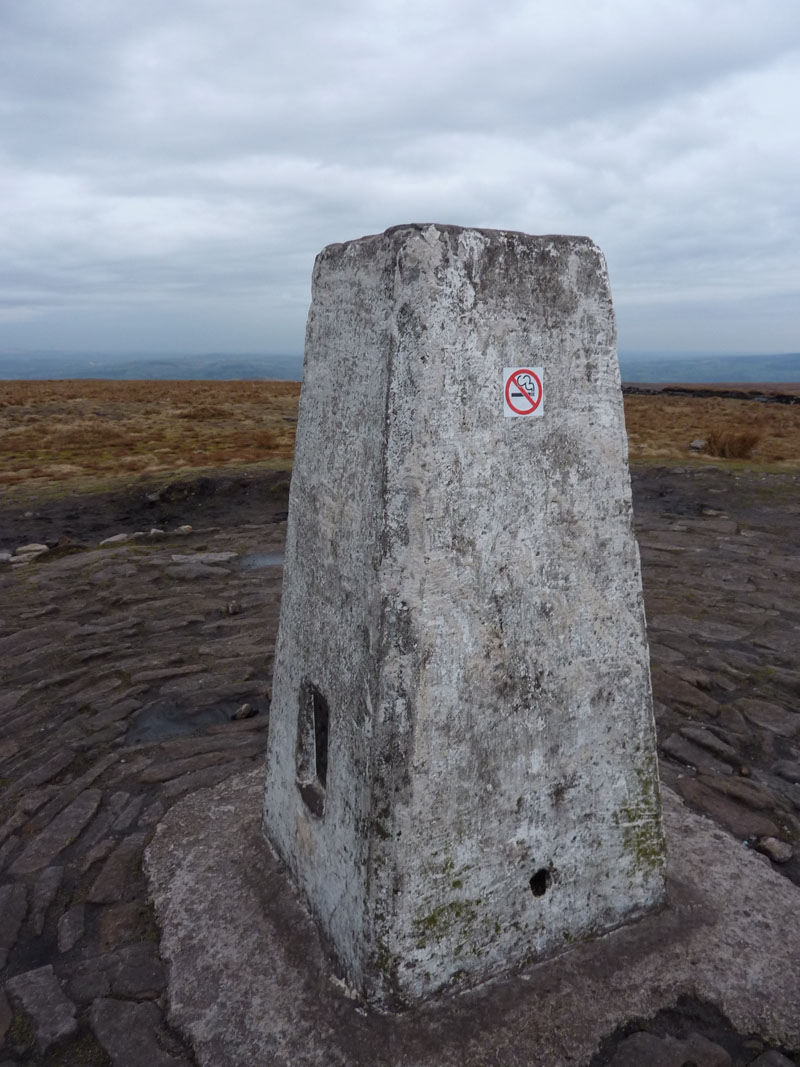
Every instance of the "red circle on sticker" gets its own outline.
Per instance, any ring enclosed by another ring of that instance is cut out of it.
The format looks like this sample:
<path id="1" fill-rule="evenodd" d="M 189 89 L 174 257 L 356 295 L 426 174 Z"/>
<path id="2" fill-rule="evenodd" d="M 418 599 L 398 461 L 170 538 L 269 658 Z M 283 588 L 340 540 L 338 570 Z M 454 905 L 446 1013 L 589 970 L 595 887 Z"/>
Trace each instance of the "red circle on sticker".
<path id="1" fill-rule="evenodd" d="M 505 386 L 505 398 L 509 407 L 515 414 L 524 416 L 533 414 L 541 402 L 543 393 L 541 380 L 535 372 L 529 369 L 522 368 L 515 371 L 509 376 Z M 528 382 L 524 386 L 519 383 L 518 378 L 522 375 L 528 375 L 534 381 L 536 388 L 535 397 L 531 395 L 532 391 Z"/>

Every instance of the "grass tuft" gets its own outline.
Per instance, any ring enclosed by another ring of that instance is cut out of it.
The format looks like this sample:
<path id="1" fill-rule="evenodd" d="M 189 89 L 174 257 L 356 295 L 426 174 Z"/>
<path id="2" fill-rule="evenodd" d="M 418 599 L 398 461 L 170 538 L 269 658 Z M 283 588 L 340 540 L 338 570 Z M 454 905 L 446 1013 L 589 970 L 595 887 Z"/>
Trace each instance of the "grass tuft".
<path id="1" fill-rule="evenodd" d="M 714 427 L 707 434 L 705 451 L 712 456 L 723 458 L 740 459 L 749 458 L 756 445 L 761 441 L 762 435 L 761 430 L 753 429 L 741 431 L 732 431 L 725 427 Z"/>

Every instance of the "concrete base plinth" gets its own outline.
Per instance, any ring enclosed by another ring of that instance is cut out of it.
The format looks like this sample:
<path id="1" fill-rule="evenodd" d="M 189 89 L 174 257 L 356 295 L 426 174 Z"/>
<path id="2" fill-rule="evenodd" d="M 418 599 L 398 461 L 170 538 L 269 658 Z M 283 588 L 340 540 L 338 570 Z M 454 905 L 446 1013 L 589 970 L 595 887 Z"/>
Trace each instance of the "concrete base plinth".
<path id="1" fill-rule="evenodd" d="M 146 855 L 146 870 L 162 933 L 161 952 L 169 968 L 169 1019 L 190 1041 L 202 1067 L 240 1067 L 245 1064 L 368 1067 L 457 1067 L 497 1062 L 509 1067 L 541 1063 L 553 1067 L 586 1064 L 603 1038 L 632 1017 L 648 1017 L 686 995 L 714 1003 L 740 1032 L 757 1033 L 772 1044 L 800 1048 L 800 926 L 800 890 L 713 823 L 688 811 L 670 791 L 664 789 L 664 819 L 669 848 L 667 907 L 653 915 L 525 969 L 512 977 L 396 1016 L 367 1011 L 336 976 L 316 928 L 279 863 L 266 846 L 259 830 L 263 773 L 255 772 L 193 795 L 172 808 L 160 825 Z"/>

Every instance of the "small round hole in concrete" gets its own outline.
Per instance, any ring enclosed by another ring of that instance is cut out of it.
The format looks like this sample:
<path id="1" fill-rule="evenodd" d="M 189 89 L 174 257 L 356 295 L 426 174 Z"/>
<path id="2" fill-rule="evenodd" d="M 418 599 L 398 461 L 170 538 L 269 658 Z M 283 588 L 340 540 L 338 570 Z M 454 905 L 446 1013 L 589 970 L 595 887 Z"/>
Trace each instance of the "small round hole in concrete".
<path id="1" fill-rule="evenodd" d="M 544 895 L 552 882 L 552 877 L 550 871 L 545 868 L 539 870 L 530 878 L 529 883 L 532 894 L 536 897 L 540 897 Z"/>

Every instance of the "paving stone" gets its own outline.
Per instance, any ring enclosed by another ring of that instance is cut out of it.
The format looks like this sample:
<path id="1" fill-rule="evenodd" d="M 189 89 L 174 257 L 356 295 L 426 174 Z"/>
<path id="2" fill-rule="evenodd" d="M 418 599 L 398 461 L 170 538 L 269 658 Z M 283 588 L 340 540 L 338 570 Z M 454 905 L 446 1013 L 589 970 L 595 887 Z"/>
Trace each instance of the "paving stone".
<path id="1" fill-rule="evenodd" d="M 202 665 L 195 664 L 170 668 L 166 668 L 151 670 L 146 670 L 131 676 L 131 684 L 135 685 L 143 683 L 150 683 L 181 676 L 199 673 L 207 669 Z"/>
<path id="2" fill-rule="evenodd" d="M 800 714 L 785 709 L 775 704 L 757 699 L 738 699 L 735 703 L 736 708 L 741 711 L 750 722 L 769 730 L 784 737 L 792 737 L 800 733 Z"/>
<path id="3" fill-rule="evenodd" d="M 166 573 L 170 578 L 184 580 L 191 580 L 229 577 L 229 571 L 221 566 L 193 563 L 172 565 L 166 568 Z"/>
<path id="4" fill-rule="evenodd" d="M 88 723 L 90 729 L 97 730 L 126 718 L 142 706 L 143 701 L 138 698 L 127 697 L 117 703 L 97 712 Z"/>
<path id="5" fill-rule="evenodd" d="M 705 813 L 720 823 L 732 833 L 740 838 L 763 837 L 779 837 L 779 831 L 775 822 L 763 814 L 757 813 L 696 779 L 685 777 L 678 780 L 676 784 L 677 790 L 682 797 L 697 806 Z"/>
<path id="6" fill-rule="evenodd" d="M 145 900 L 139 898 L 132 901 L 103 906 L 97 916 L 96 930 L 98 939 L 99 951 L 103 953 L 116 951 L 126 945 L 141 940 L 147 930 L 152 931 L 153 917 L 149 907 Z"/>
<path id="7" fill-rule="evenodd" d="M 728 763 L 734 766 L 741 764 L 741 757 L 735 748 L 717 736 L 713 731 L 703 727 L 695 726 L 682 726 L 679 731 L 683 737 L 701 746 Z"/>
<path id="8" fill-rule="evenodd" d="M 113 824 L 112 829 L 115 832 L 124 832 L 131 828 L 137 820 L 145 802 L 145 796 L 139 796 L 131 799 L 123 811 Z"/>
<path id="9" fill-rule="evenodd" d="M 70 997 L 77 1003 L 82 1005 L 90 1003 L 99 997 L 108 996 L 111 991 L 111 973 L 118 964 L 115 952 L 96 956 L 79 962 L 69 971 L 67 979 L 67 987 Z"/>
<path id="10" fill-rule="evenodd" d="M 720 706 L 718 702 L 695 686 L 663 671 L 657 669 L 652 671 L 652 680 L 654 696 L 659 700 L 671 707 L 676 704 L 686 707 L 696 713 L 713 716 L 718 715 Z"/>
<path id="11" fill-rule="evenodd" d="M 125 838 L 106 860 L 88 894 L 88 900 L 94 904 L 113 903 L 121 899 L 130 876 L 130 866 L 136 855 L 144 846 L 148 834 L 138 833 Z"/>
<path id="12" fill-rule="evenodd" d="M 0 871 L 3 871 L 14 854 L 17 850 L 20 844 L 19 839 L 16 834 L 11 834 L 0 846 Z"/>
<path id="13" fill-rule="evenodd" d="M 37 1047 L 43 1053 L 53 1044 L 77 1032 L 77 1023 L 74 1003 L 66 997 L 52 967 L 48 965 L 19 975 L 7 981 L 6 989 L 12 1000 L 20 1006 L 32 1019 L 36 1034 Z"/>
<path id="14" fill-rule="evenodd" d="M 732 771 L 730 766 L 715 758 L 708 750 L 677 734 L 672 734 L 660 745 L 663 752 L 687 766 L 693 767 L 698 770 L 725 775 L 730 775 Z"/>
<path id="15" fill-rule="evenodd" d="M 31 829 L 38 831 L 57 816 L 56 815 L 91 785 L 111 766 L 119 760 L 119 754 L 111 753 L 104 756 L 71 782 L 65 784 L 53 798 L 39 813 L 31 825 Z"/>
<path id="16" fill-rule="evenodd" d="M 790 1059 L 774 1049 L 765 1052 L 750 1063 L 748 1067 L 796 1067 L 796 1060 Z"/>
<path id="17" fill-rule="evenodd" d="M 119 996 L 134 997 L 149 995 L 157 996 L 166 986 L 165 968 L 156 953 L 154 943 L 139 943 L 122 947 L 116 954 L 117 960 L 111 972 L 111 987 L 112 993 Z"/>
<path id="18" fill-rule="evenodd" d="M 772 771 L 790 783 L 800 783 L 800 762 L 785 760 L 780 760 L 773 764 Z"/>
<path id="19" fill-rule="evenodd" d="M 2 1048 L 6 1035 L 11 1023 L 13 1016 L 10 1004 L 6 995 L 4 989 L 0 988 L 0 1049 Z"/>
<path id="20" fill-rule="evenodd" d="M 8 739 L 8 740 L 0 742 L 0 766 L 19 752 L 19 746 L 18 742 L 12 739 Z"/>
<path id="21" fill-rule="evenodd" d="M 262 714 L 251 719 L 209 726 L 205 732 L 210 735 L 225 735 L 232 736 L 236 734 L 245 734 L 251 732 L 267 731 L 269 720 L 267 714 Z"/>
<path id="22" fill-rule="evenodd" d="M 19 875 L 30 874 L 50 864 L 53 859 L 76 839 L 94 814 L 100 802 L 102 794 L 98 789 L 89 789 L 82 793 L 51 822 L 38 836 L 34 838 L 11 867 L 12 874 Z"/>
<path id="23" fill-rule="evenodd" d="M 27 890 L 25 885 L 17 883 L 0 887 L 0 968 L 5 967 L 8 956 L 16 943 L 18 934 L 27 912 Z"/>
<path id="24" fill-rule="evenodd" d="M 139 1003 L 103 998 L 99 998 L 92 1004 L 89 1014 L 89 1021 L 96 1038 L 109 1055 L 115 1067 L 190 1067 L 186 1058 L 169 1055 L 160 1047 L 156 1034 L 161 1021 L 161 1013 L 155 1004 L 149 1002 Z"/>
<path id="25" fill-rule="evenodd" d="M 728 642 L 741 640 L 747 637 L 748 630 L 742 627 L 720 622 L 712 619 L 691 619 L 681 615 L 662 615 L 650 619 L 648 626 L 655 630 L 665 630 L 693 637 Z"/>
<path id="26" fill-rule="evenodd" d="M 38 936 L 42 933 L 47 912 L 58 891 L 62 881 L 64 870 L 63 866 L 51 866 L 46 868 L 39 874 L 34 887 L 30 923 L 33 933 Z"/>
<path id="27" fill-rule="evenodd" d="M 700 780 L 704 783 L 756 810 L 770 810 L 776 807 L 777 798 L 773 792 L 748 778 L 734 777 L 717 778 L 710 776 L 702 775 Z"/>
<path id="28" fill-rule="evenodd" d="M 129 793 L 125 791 L 117 791 L 109 797 L 92 824 L 85 833 L 83 844 L 85 848 L 92 849 L 109 834 L 114 824 L 129 803 L 131 798 Z"/>
<path id="29" fill-rule="evenodd" d="M 731 1058 L 726 1050 L 697 1033 L 693 1033 L 686 1039 L 682 1040 L 669 1036 L 661 1037 L 645 1032 L 637 1032 L 622 1041 L 610 1060 L 610 1067 L 685 1067 L 689 1064 L 696 1064 L 705 1067 L 731 1067 Z"/>
<path id="30" fill-rule="evenodd" d="M 218 784 L 226 778 L 230 776 L 246 772 L 252 766 L 249 760 L 238 760 L 227 763 L 223 766 L 214 766 L 188 773 L 163 785 L 159 794 L 166 799 L 173 799 L 186 792 L 209 787 Z"/>
<path id="31" fill-rule="evenodd" d="M 85 920 L 85 907 L 83 903 L 79 903 L 70 908 L 60 917 L 57 928 L 57 940 L 59 952 L 64 953 L 69 951 L 83 937 Z"/>
<path id="32" fill-rule="evenodd" d="M 226 551 L 222 552 L 200 552 L 188 555 L 184 554 L 174 554 L 170 556 L 173 563 L 193 563 L 212 564 L 227 563 L 237 558 L 239 553 L 232 551 Z"/>
<path id="33" fill-rule="evenodd" d="M 48 782 L 55 778 L 73 762 L 76 754 L 72 751 L 61 748 L 43 763 L 36 766 L 14 782 L 14 790 L 20 792 L 31 787 L 39 786 Z"/>
<path id="34" fill-rule="evenodd" d="M 186 758 L 203 753 L 219 753 L 247 746 L 251 743 L 251 738 L 247 736 L 242 736 L 241 732 L 230 729 L 227 724 L 222 724 L 210 728 L 210 735 L 198 737 L 184 737 L 167 740 L 159 746 L 161 754 L 166 757 L 177 760 Z"/>
<path id="35" fill-rule="evenodd" d="M 181 760 L 170 760 L 166 762 L 152 764 L 138 776 L 142 783 L 158 783 L 172 780 L 189 773 L 211 766 L 218 766 L 234 759 L 255 755 L 261 745 L 241 745 L 231 750 L 219 750 L 197 755 Z"/>

